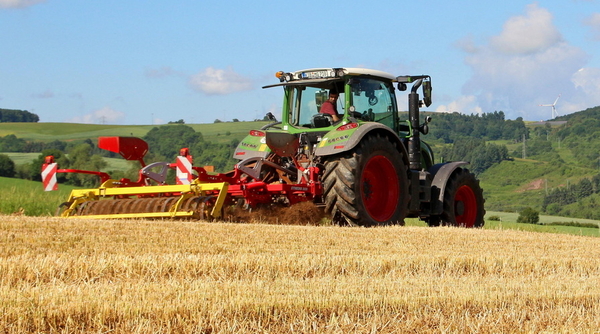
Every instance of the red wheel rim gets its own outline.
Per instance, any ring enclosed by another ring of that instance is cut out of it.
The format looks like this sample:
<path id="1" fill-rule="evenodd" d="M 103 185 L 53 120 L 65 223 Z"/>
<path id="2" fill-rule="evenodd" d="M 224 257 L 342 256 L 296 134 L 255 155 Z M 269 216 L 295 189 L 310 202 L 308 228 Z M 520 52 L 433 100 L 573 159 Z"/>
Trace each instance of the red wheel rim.
<path id="1" fill-rule="evenodd" d="M 457 190 L 454 200 L 454 205 L 456 222 L 458 226 L 469 227 L 474 227 L 476 220 L 478 211 L 477 204 L 477 200 L 474 192 L 471 187 L 464 185 Z"/>
<path id="2" fill-rule="evenodd" d="M 367 163 L 363 171 L 361 181 L 361 196 L 367 212 L 373 219 L 379 222 L 384 222 L 392 218 L 398 204 L 398 200 L 400 193 L 400 187 L 396 169 L 390 160 L 384 156 L 378 155 L 371 158 Z"/>

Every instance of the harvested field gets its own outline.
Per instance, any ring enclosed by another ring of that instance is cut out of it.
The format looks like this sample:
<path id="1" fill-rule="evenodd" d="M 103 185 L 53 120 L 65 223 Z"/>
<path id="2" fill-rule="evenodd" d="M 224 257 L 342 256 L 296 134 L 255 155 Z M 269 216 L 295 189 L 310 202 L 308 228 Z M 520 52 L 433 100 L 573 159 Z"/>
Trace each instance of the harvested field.
<path id="1" fill-rule="evenodd" d="M 173 221 L 112 221 L 0 216 L 0 331 L 6 333 L 40 332 L 51 333 L 242 333 L 246 332 L 359 333 L 382 333 L 405 332 L 433 333 L 566 332 L 581 333 L 597 331 L 600 326 L 600 252 L 599 238 L 502 230 L 480 230 L 412 227 L 350 228 L 346 227 L 208 223 Z"/>

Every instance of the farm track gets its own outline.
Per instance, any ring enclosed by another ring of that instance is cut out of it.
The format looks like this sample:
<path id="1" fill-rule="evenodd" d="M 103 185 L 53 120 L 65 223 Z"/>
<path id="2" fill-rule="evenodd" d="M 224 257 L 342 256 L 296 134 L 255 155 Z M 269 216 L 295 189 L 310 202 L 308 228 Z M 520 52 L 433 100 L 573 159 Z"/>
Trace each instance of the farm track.
<path id="1" fill-rule="evenodd" d="M 113 333 L 149 333 L 313 332 L 317 333 L 470 332 L 487 333 L 510 332 L 595 332 L 600 326 L 600 250 L 598 238 L 501 230 L 405 227 L 361 228 L 133 220 L 121 221 L 84 220 L 0 215 L 0 331 L 7 333 L 39 332 L 58 333 L 108 332 Z"/>

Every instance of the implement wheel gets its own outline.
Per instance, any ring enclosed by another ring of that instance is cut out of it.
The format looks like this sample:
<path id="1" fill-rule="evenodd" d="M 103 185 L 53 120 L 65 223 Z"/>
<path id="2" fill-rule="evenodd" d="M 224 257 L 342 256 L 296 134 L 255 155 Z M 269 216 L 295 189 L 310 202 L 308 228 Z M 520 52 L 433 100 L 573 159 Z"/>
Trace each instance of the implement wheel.
<path id="1" fill-rule="evenodd" d="M 325 171 L 323 177 L 325 210 L 336 223 L 365 226 L 396 224 L 403 224 L 409 202 L 407 170 L 402 158 L 402 153 L 387 138 L 377 135 L 365 137 L 355 149 L 342 156 L 329 157 L 325 163 Z"/>
<path id="2" fill-rule="evenodd" d="M 438 221 L 443 225 L 471 228 L 483 227 L 484 223 L 484 213 L 485 215 L 483 192 L 478 181 L 473 174 L 466 169 L 458 168 L 452 175 L 448 181 L 444 193 L 443 212 Z"/>

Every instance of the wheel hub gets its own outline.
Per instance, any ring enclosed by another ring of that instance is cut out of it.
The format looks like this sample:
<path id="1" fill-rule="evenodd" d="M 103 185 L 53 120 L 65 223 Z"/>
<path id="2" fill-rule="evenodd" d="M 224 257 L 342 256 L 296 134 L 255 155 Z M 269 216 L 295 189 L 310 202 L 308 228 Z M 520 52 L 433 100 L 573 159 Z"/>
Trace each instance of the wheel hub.
<path id="1" fill-rule="evenodd" d="M 454 205 L 456 221 L 457 225 L 467 227 L 473 227 L 476 221 L 478 212 L 477 204 L 477 200 L 474 192 L 472 188 L 466 185 L 462 185 L 457 191 L 454 198 Z"/>
<path id="2" fill-rule="evenodd" d="M 366 164 L 361 177 L 361 195 L 365 208 L 370 216 L 376 221 L 383 222 L 390 219 L 394 214 L 397 208 L 398 199 L 400 195 L 400 188 L 397 173 L 392 162 L 386 157 L 381 155 L 377 155 L 370 158 Z"/>
<path id="3" fill-rule="evenodd" d="M 464 215 L 465 211 L 465 205 L 463 201 L 459 200 L 455 202 L 455 215 L 460 216 Z"/>

